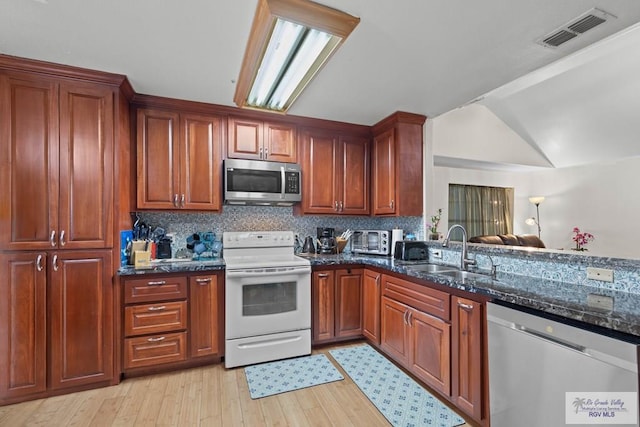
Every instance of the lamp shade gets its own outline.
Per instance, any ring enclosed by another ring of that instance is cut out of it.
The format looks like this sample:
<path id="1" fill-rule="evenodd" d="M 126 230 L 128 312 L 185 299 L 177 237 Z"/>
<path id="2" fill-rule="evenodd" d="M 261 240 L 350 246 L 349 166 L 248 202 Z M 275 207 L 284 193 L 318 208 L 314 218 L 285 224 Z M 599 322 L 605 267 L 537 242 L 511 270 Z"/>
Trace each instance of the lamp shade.
<path id="1" fill-rule="evenodd" d="M 530 203 L 537 205 L 541 203 L 545 200 L 545 197 L 543 196 L 533 196 L 528 199 Z"/>

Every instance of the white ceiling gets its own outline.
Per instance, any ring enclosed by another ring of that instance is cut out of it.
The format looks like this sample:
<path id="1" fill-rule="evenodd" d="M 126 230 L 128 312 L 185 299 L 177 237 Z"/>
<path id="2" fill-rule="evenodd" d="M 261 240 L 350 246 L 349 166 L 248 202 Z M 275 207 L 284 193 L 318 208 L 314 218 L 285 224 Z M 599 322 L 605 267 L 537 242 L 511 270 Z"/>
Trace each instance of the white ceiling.
<path id="1" fill-rule="evenodd" d="M 465 0 L 405 0 L 398 2 L 383 0 L 319 0 L 361 18 L 360 25 L 290 109 L 290 114 L 370 125 L 398 109 L 436 117 L 640 21 L 640 3 L 636 0 L 597 1 L 589 0 L 488 0 L 472 2 Z M 138 0 L 3 0 L 0 16 L 0 52 L 8 54 L 124 74 L 128 76 L 136 92 L 233 106 L 234 82 L 238 75 L 257 0 L 184 0 L 176 1 Z M 537 84 L 506 97 L 498 94 L 485 100 L 486 105 L 556 166 L 570 164 L 564 159 L 577 156 L 569 142 L 562 148 L 563 139 L 580 138 L 584 117 L 595 123 L 607 121 L 607 111 L 621 100 L 628 101 L 639 90 L 637 78 L 626 70 L 622 56 L 603 58 L 597 65 L 597 74 L 615 71 L 613 80 L 591 85 L 592 75 L 587 73 L 561 76 L 548 83 Z M 598 7 L 617 17 L 556 49 L 541 47 L 535 41 L 593 7 Z M 575 105 L 544 102 L 550 92 L 582 102 L 607 102 L 586 114 L 561 115 Z M 541 110 L 563 119 L 550 126 L 549 117 L 527 122 L 520 119 L 522 114 L 538 117 Z M 605 129 L 588 128 L 600 142 L 608 136 Z M 628 155 L 639 148 L 625 140 L 622 152 Z M 590 98 L 585 91 L 606 90 L 604 97 Z M 615 85 L 628 79 L 636 79 L 632 86 Z M 626 120 L 638 108 L 615 120 Z M 574 89 L 577 78 L 585 85 Z M 594 152 L 586 150 L 583 156 L 593 156 Z M 634 135 L 618 131 L 629 138 Z"/>

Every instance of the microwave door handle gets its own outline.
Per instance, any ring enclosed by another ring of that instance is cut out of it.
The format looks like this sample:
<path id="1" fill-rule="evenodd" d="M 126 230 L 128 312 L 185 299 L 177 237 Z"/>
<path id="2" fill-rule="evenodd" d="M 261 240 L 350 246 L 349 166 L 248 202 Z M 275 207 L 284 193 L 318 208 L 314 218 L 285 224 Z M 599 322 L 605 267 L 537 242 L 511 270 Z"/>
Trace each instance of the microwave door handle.
<path id="1" fill-rule="evenodd" d="M 285 167 L 284 166 L 280 166 L 281 174 L 281 199 L 285 200 L 286 181 Z"/>

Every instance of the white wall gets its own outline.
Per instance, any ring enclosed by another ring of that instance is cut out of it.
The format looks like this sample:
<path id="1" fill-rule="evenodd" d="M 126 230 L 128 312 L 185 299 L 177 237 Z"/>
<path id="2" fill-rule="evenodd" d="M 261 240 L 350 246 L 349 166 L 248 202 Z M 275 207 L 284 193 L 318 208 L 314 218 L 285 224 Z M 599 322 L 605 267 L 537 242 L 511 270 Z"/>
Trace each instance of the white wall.
<path id="1" fill-rule="evenodd" d="M 425 214 L 427 218 L 441 206 L 446 212 L 448 205 L 448 183 L 500 186 L 514 188 L 514 233 L 519 234 L 536 234 L 537 228 L 524 223 L 525 219 L 535 215 L 535 206 L 528 202 L 528 196 L 541 195 L 547 199 L 540 205 L 540 220 L 543 240 L 548 248 L 569 250 L 572 246 L 572 229 L 576 226 L 595 235 L 595 240 L 588 245 L 589 253 L 593 255 L 640 259 L 640 225 L 635 223 L 640 215 L 640 192 L 637 187 L 640 182 L 640 158 L 630 158 L 617 161 L 568 168 L 515 171 L 484 170 L 434 166 L 432 160 L 425 161 L 426 197 Z M 464 136 L 464 140 L 456 140 L 458 156 L 464 156 L 463 145 L 476 146 L 481 142 L 483 147 L 481 160 L 504 159 L 502 143 L 493 144 L 492 132 L 505 133 L 504 129 L 498 130 L 492 117 L 486 129 L 480 129 L 476 110 L 468 130 L 464 132 L 465 123 L 459 111 L 455 116 L 456 135 Z M 432 146 L 427 152 L 436 156 L 440 153 L 453 153 L 451 134 L 444 131 L 452 124 L 445 115 L 432 119 L 426 128 L 425 137 L 426 144 Z M 444 233 L 448 219 L 444 217 L 439 230 Z M 479 152 L 477 148 L 472 150 L 477 161 Z"/>

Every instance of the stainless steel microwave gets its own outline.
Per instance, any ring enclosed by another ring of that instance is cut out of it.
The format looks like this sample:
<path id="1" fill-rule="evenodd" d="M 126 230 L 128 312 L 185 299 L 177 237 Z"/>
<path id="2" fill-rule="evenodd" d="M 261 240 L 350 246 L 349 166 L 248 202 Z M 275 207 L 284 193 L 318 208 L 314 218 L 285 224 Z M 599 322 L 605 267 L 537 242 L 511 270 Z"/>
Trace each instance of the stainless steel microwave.
<path id="1" fill-rule="evenodd" d="M 388 230 L 355 230 L 350 238 L 351 242 L 351 248 L 352 252 L 356 253 L 380 255 L 390 255 L 391 241 L 390 237 L 392 233 Z"/>
<path id="2" fill-rule="evenodd" d="M 301 200 L 301 175 L 300 166 L 296 164 L 253 160 L 235 159 L 225 159 L 224 164 L 224 199 L 226 204 L 241 205 L 290 206 Z"/>

